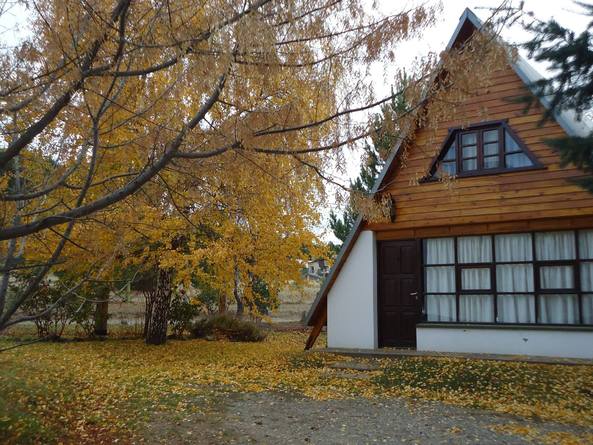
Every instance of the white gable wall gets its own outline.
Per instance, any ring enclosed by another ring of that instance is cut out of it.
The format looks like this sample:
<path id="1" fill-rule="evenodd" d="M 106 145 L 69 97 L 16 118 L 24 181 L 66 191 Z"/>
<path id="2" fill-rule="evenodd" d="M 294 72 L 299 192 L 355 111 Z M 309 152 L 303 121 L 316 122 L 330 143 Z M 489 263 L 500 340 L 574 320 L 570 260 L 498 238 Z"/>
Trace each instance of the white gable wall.
<path id="1" fill-rule="evenodd" d="M 327 297 L 327 339 L 328 347 L 335 348 L 347 348 L 376 349 L 378 344 L 377 333 L 376 246 L 374 232 L 366 230 L 361 232 L 340 271 Z"/>

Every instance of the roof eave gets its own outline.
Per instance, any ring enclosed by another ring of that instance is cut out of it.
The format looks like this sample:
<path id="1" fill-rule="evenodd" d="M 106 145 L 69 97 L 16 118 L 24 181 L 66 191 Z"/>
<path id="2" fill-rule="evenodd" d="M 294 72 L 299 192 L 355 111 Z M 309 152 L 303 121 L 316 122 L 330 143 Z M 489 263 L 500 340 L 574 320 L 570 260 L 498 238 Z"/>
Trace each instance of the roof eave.
<path id="1" fill-rule="evenodd" d="M 317 314 L 317 309 L 320 303 L 326 296 L 334 280 L 334 276 L 338 274 L 353 244 L 356 240 L 364 222 L 361 216 L 358 216 L 348 236 L 344 242 L 336 259 L 324 281 L 304 320 L 306 325 L 311 325 Z M 398 141 L 396 146 L 386 161 L 370 193 L 375 194 L 390 170 L 399 151 L 403 143 L 403 138 Z"/>
<path id="2" fill-rule="evenodd" d="M 565 110 L 554 115 L 557 122 L 570 137 L 584 137 L 590 135 L 591 129 L 584 121 L 578 119 L 574 110 Z M 512 63 L 514 70 L 524 83 L 529 87 L 535 82 L 544 77 L 536 70 L 522 57 L 518 55 Z M 537 97 L 544 108 L 550 109 L 550 105 L 549 100 L 545 97 Z M 535 96 L 535 91 L 531 90 Z"/>

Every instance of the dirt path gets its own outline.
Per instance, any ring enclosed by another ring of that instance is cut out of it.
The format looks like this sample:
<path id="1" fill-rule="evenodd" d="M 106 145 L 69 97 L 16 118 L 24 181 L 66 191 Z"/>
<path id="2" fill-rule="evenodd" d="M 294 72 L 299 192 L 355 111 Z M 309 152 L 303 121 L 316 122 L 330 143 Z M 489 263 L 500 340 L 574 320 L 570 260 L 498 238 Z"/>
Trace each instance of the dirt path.
<path id="1" fill-rule="evenodd" d="M 151 422 L 144 434 L 147 442 L 153 444 L 282 444 L 365 444 L 370 443 L 407 444 L 556 444 L 568 439 L 580 440 L 572 443 L 593 443 L 593 427 L 586 428 L 499 415 L 484 411 L 451 406 L 436 402 L 424 402 L 399 399 L 368 400 L 364 399 L 317 401 L 291 395 L 272 393 L 253 394 L 223 394 L 213 405 L 212 412 L 173 420 Z"/>

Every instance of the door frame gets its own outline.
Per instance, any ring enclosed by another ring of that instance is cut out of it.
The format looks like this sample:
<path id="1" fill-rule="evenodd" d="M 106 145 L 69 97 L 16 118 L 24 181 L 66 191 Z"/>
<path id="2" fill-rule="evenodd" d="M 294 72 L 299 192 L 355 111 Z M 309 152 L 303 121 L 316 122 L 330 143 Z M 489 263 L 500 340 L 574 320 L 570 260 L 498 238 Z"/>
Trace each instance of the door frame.
<path id="1" fill-rule="evenodd" d="M 416 246 L 418 259 L 416 267 L 418 294 L 420 301 L 420 313 L 418 323 L 422 322 L 424 303 L 424 299 L 423 250 L 423 243 L 421 238 L 409 238 L 405 239 L 395 239 L 377 240 L 375 249 L 376 251 L 376 264 L 377 264 L 375 276 L 376 282 L 376 314 L 375 312 L 376 325 L 377 347 L 380 348 L 387 347 L 382 344 L 380 311 L 382 308 L 381 281 L 381 269 L 382 265 L 381 258 L 381 245 L 392 242 L 415 242 Z M 413 348 L 416 348 L 417 340 L 417 331 L 415 331 Z"/>

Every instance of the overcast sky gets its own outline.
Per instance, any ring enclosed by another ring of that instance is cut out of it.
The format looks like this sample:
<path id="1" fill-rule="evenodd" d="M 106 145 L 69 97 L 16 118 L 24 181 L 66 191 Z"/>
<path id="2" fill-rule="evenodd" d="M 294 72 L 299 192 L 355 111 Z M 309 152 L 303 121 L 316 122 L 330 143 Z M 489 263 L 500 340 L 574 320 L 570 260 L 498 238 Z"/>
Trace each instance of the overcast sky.
<path id="1" fill-rule="evenodd" d="M 416 56 L 426 54 L 430 51 L 439 52 L 444 49 L 457 25 L 460 17 L 465 9 L 469 8 L 480 18 L 484 21 L 491 15 L 491 9 L 497 7 L 501 2 L 497 0 L 442 0 L 443 9 L 434 27 L 427 30 L 420 39 L 408 43 L 402 46 L 398 55 L 403 64 L 407 63 Z M 533 11 L 538 19 L 546 21 L 551 18 L 555 18 L 559 22 L 573 30 L 580 31 L 586 27 L 588 19 L 578 12 L 583 10 L 569 0 L 524 0 L 524 11 Z M 424 2 L 420 0 L 403 2 L 392 0 L 376 0 L 383 13 L 388 14 L 393 14 L 407 5 L 412 5 L 422 3 L 439 3 L 430 1 Z M 503 30 L 502 35 L 505 40 L 511 43 L 520 43 L 529 39 L 529 35 L 519 25 Z M 545 67 L 536 67 L 545 75 Z M 519 1 L 513 3 L 518 6 Z"/>

